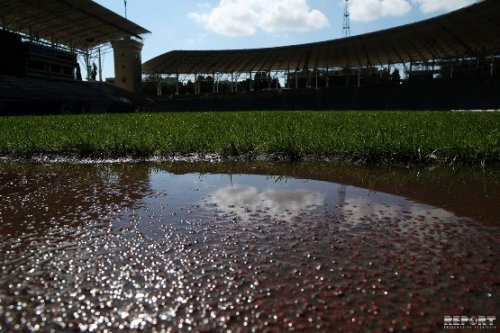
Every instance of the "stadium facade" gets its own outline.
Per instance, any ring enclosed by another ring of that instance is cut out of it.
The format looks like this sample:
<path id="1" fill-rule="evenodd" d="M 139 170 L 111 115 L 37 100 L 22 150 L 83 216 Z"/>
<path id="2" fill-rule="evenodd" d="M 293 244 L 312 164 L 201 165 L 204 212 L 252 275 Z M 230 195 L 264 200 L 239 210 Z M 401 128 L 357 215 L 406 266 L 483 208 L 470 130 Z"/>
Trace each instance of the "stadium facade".
<path id="1" fill-rule="evenodd" d="M 174 98 L 170 103 L 172 108 L 274 108 L 318 108 L 322 109 L 355 108 L 418 108 L 443 109 L 454 108 L 498 108 L 498 102 L 489 92 L 495 90 L 500 72 L 500 0 L 485 0 L 478 3 L 444 15 L 423 21 L 386 30 L 345 38 L 314 43 L 261 49 L 186 51 L 171 51 L 147 61 L 143 66 L 144 73 L 157 78 L 157 92 L 162 94 L 161 84 L 164 77 L 175 78 L 179 83 L 169 91 L 175 95 L 198 95 L 198 98 Z M 243 92 L 269 94 L 284 87 L 280 94 L 274 93 L 275 102 L 270 96 L 255 96 L 255 102 L 248 95 L 223 99 L 208 95 Z M 469 96 L 468 91 L 476 91 L 475 96 Z M 408 101 L 400 103 L 396 99 Z"/>
<path id="2" fill-rule="evenodd" d="M 142 36 L 149 31 L 90 0 L 0 0 L 0 43 L 2 47 L 2 61 L 0 65 L 0 114 L 118 111 L 134 110 L 134 105 L 145 104 L 144 99 L 137 96 L 142 93 L 141 60 Z M 102 83 L 102 74 L 96 79 L 102 67 L 91 63 L 90 54 L 104 46 L 112 46 L 114 50 L 116 85 Z M 87 73 L 87 81 L 82 81 L 82 71 Z M 83 71 L 80 67 L 79 59 L 84 58 Z"/>
<path id="3" fill-rule="evenodd" d="M 378 32 L 321 42 L 270 48 L 234 50 L 170 51 L 141 64 L 142 37 L 149 31 L 90 0 L 0 0 L 0 41 L 4 60 L 0 64 L 0 114 L 77 112 L 124 111 L 150 106 L 150 100 L 141 97 L 144 93 L 155 100 L 157 106 L 165 110 L 313 109 L 500 109 L 500 0 L 487 0 L 435 18 Z M 97 75 L 101 67 L 91 64 L 89 55 L 103 47 L 112 47 L 114 54 L 115 76 L 113 84 L 103 83 L 101 75 Z M 88 81 L 82 80 L 78 59 L 83 57 Z"/>

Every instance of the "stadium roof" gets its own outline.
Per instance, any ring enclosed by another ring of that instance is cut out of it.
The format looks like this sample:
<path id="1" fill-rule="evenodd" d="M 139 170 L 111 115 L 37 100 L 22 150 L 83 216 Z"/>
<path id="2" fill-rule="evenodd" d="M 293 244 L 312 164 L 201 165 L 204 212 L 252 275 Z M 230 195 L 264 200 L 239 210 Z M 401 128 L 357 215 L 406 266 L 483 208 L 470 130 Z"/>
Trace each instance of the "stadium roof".
<path id="1" fill-rule="evenodd" d="M 393 63 L 404 63 L 434 59 L 445 59 L 469 56 L 500 54 L 500 0 L 485 0 L 481 2 L 441 16 L 411 24 L 358 36 L 315 43 L 271 48 L 209 51 L 172 51 L 147 61 L 143 66 L 144 73 L 149 74 L 161 73 L 165 74 L 222 73 L 279 70 L 329 68 L 353 66 L 383 65 Z"/>
<path id="2" fill-rule="evenodd" d="M 129 36 L 134 36 L 140 38 L 141 34 L 149 33 L 149 31 L 96 3 L 90 0 L 0 0 L 0 21 L 5 29 L 22 33 L 46 40 L 83 50 L 111 41 L 120 39 Z"/>

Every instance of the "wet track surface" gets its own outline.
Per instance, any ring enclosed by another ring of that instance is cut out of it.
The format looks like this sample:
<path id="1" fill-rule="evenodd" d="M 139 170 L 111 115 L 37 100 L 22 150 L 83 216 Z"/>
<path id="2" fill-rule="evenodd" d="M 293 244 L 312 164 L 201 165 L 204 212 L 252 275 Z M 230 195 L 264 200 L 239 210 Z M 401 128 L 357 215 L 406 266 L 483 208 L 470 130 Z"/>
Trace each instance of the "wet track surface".
<path id="1" fill-rule="evenodd" d="M 266 167 L 259 164 L 228 168 L 145 164 L 45 165 L 0 164 L 0 331 L 192 331 L 273 332 L 284 331 L 398 331 L 433 332 L 442 330 L 444 315 L 498 315 L 500 232 L 498 170 L 470 176 L 445 171 L 447 189 L 440 188 L 433 171 L 431 179 L 417 171 L 397 171 L 410 174 L 407 179 L 400 175 L 401 183 L 410 184 L 418 173 L 418 185 L 432 180 L 427 186 L 415 185 L 414 196 L 401 196 L 396 184 L 391 191 L 378 184 L 378 170 L 361 171 L 345 176 L 343 185 L 331 177 L 312 176 L 306 172 L 266 170 L 279 176 L 260 175 Z M 464 183 L 483 205 L 470 202 L 470 210 L 464 209 L 457 188 Z M 390 170 L 383 185 L 396 176 Z M 364 182 L 376 184 L 362 188 Z M 422 197 L 432 198 L 426 204 Z"/>

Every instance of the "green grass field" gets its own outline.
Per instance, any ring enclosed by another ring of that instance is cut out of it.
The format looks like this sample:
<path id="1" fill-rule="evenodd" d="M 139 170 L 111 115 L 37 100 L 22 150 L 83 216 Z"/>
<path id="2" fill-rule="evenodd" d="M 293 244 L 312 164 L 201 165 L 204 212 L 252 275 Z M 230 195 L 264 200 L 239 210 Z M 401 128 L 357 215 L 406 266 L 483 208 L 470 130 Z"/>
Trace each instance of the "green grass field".
<path id="1" fill-rule="evenodd" d="M 27 158 L 40 154 L 98 158 L 170 156 L 197 153 L 205 154 L 214 153 L 224 156 L 244 156 L 271 155 L 293 160 L 315 157 L 320 159 L 329 157 L 368 162 L 392 162 L 419 163 L 435 161 L 475 163 L 500 161 L 500 113 L 401 112 L 256 112 L 168 113 L 79 115 L 15 117 L 0 117 L 0 155 Z"/>

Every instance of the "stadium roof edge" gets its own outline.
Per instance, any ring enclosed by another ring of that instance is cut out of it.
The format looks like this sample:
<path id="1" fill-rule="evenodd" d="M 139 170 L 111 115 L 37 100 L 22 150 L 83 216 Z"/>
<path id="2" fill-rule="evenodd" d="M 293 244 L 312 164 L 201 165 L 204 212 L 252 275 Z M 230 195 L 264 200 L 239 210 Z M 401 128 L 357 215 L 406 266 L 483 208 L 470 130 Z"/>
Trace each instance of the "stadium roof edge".
<path id="1" fill-rule="evenodd" d="M 483 1 L 443 15 L 397 27 L 346 38 L 270 48 L 250 49 L 171 51 L 156 57 L 144 63 L 143 68 L 146 74 L 162 73 L 167 74 L 180 74 L 254 71 L 263 70 L 286 70 L 374 65 L 457 57 L 482 53 L 500 53 L 500 0 L 484 0 Z"/>
<path id="2" fill-rule="evenodd" d="M 37 38 L 53 42 L 77 49 L 84 50 L 108 42 L 131 36 L 139 38 L 144 34 L 151 33 L 148 30 L 126 19 L 106 8 L 90 0 L 0 0 L 0 19 L 4 29 L 21 33 Z"/>

